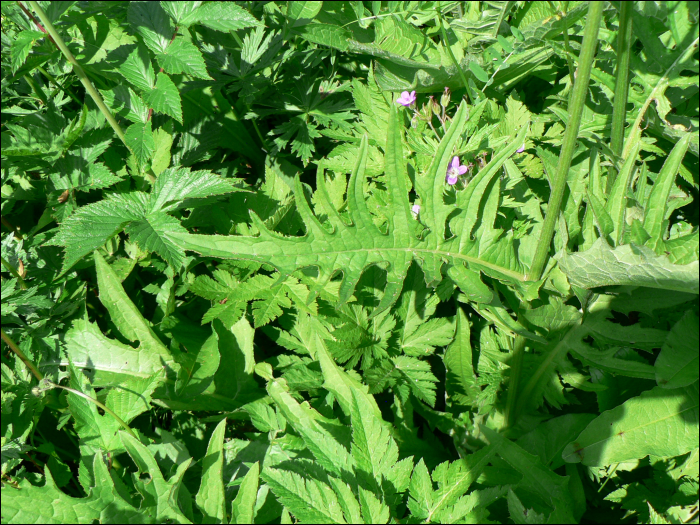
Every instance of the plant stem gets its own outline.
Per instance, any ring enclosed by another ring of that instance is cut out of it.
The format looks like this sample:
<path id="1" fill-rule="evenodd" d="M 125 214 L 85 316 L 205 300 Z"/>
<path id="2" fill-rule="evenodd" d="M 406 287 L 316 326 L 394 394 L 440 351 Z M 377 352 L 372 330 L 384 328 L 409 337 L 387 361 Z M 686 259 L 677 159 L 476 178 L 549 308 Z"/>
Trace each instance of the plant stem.
<path id="1" fill-rule="evenodd" d="M 617 56 L 616 81 L 614 94 L 611 139 L 610 145 L 613 152 L 619 156 L 622 152 L 626 119 L 626 110 L 629 88 L 629 66 L 631 54 L 633 21 L 631 11 L 632 7 L 626 2 L 621 2 L 619 9 L 619 24 L 617 46 Z M 610 167 L 606 186 L 609 193 L 616 176 L 614 167 Z"/>
<path id="2" fill-rule="evenodd" d="M 22 360 L 25 365 L 36 378 L 40 381 L 43 379 L 43 376 L 17 345 L 5 332 L 6 331 L 0 329 L 0 335 L 2 339 L 15 354 Z"/>
<path id="3" fill-rule="evenodd" d="M 589 80 L 597 44 L 597 39 L 602 13 L 603 4 L 599 2 L 590 2 L 587 21 L 579 60 L 578 74 L 575 81 L 571 104 L 569 108 L 569 120 L 565 133 L 556 172 L 554 177 L 553 186 L 547 209 L 547 213 L 528 278 L 530 280 L 538 280 L 546 263 L 555 226 L 559 213 L 566 186 L 566 177 L 569 170 L 580 126 L 581 118 L 588 91 Z"/>
<path id="4" fill-rule="evenodd" d="M 123 131 L 106 106 L 101 96 L 91 82 L 83 69 L 72 54 L 42 9 L 36 1 L 30 1 L 28 2 L 44 25 L 47 32 L 68 61 L 72 64 L 75 72 L 85 88 L 87 92 L 92 98 L 120 139 L 127 147 L 131 151 L 127 144 Z"/>
<path id="5" fill-rule="evenodd" d="M 566 186 L 566 179 L 570 166 L 579 130 L 583 108 L 587 95 L 591 71 L 597 45 L 597 41 L 603 6 L 603 2 L 590 2 L 587 20 L 579 59 L 578 73 L 574 84 L 569 111 L 569 119 L 563 141 L 546 215 L 534 257 L 527 279 L 531 281 L 539 280 L 548 258 L 555 227 L 559 214 Z M 526 342 L 522 336 L 517 336 L 514 343 L 511 365 L 511 373 L 506 406 L 506 427 L 510 427 L 516 422 L 518 415 L 516 406 L 519 395 L 519 385 L 523 369 L 524 352 Z"/>

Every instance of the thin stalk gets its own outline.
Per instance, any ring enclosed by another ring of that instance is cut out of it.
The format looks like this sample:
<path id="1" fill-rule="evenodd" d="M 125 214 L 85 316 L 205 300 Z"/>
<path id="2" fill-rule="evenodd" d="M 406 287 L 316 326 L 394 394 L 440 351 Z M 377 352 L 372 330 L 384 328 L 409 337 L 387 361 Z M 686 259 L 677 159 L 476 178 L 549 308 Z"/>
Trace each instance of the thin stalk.
<path id="1" fill-rule="evenodd" d="M 613 111 L 610 148 L 617 156 L 621 155 L 624 141 L 624 131 L 626 120 L 626 110 L 629 88 L 629 66 L 631 54 L 633 20 L 631 11 L 632 7 L 626 2 L 621 2 L 619 9 L 619 25 L 617 45 L 617 56 L 616 79 L 613 104 Z M 609 172 L 606 184 L 608 192 L 612 187 L 616 174 L 613 166 Z"/>
<path id="2" fill-rule="evenodd" d="M 449 44 L 448 38 L 442 22 L 442 17 L 441 12 L 436 8 L 437 17 L 444 45 L 453 64 L 456 68 L 464 85 L 468 102 L 472 103 L 469 99 L 469 86 L 465 75 L 462 69 L 456 59 Z"/>
<path id="3" fill-rule="evenodd" d="M 30 360 L 27 357 L 18 346 L 5 332 L 6 331 L 0 329 L 0 335 L 2 339 L 8 346 L 22 361 L 25 365 L 36 378 L 40 381 L 43 379 L 43 376 Z"/>
<path id="4" fill-rule="evenodd" d="M 13 277 L 17 278 L 19 283 L 22 290 L 26 290 L 27 288 L 26 284 L 23 278 L 19 273 L 5 258 L 0 256 L 0 261 L 3 266 L 13 275 Z"/>
<path id="5" fill-rule="evenodd" d="M 137 439 L 137 437 L 127 423 L 122 420 L 116 413 L 97 400 L 84 393 L 69 387 L 64 386 L 49 382 L 49 388 L 60 388 L 85 399 L 91 402 L 113 417 L 131 436 Z"/>
<path id="6" fill-rule="evenodd" d="M 595 54 L 603 7 L 603 2 L 590 2 L 582 46 L 578 62 L 578 73 L 575 81 L 569 109 L 569 119 L 564 137 L 545 219 L 531 267 L 527 277 L 530 282 L 539 280 L 549 256 L 550 247 L 566 187 L 566 176 L 569 170 L 579 130 L 583 108 L 587 95 L 590 76 Z M 523 369 L 524 352 L 526 343 L 522 336 L 517 336 L 514 342 L 510 381 L 506 406 L 506 427 L 512 426 L 518 417 L 516 406 L 519 395 L 518 389 Z"/>
<path id="7" fill-rule="evenodd" d="M 72 54 L 48 18 L 43 10 L 36 1 L 30 1 L 28 2 L 44 25 L 47 32 L 68 61 L 72 64 L 75 72 L 85 88 L 118 136 L 123 143 L 130 149 L 126 143 L 125 136 L 120 126 L 106 106 L 101 96 L 92 83 L 81 66 Z"/>
<path id="8" fill-rule="evenodd" d="M 571 104 L 569 108 L 569 120 L 565 133 L 553 184 L 552 193 L 548 204 L 547 213 L 528 278 L 530 280 L 539 280 L 547 260 L 556 222 L 558 218 L 566 185 L 566 177 L 570 167 L 578 135 L 583 109 L 587 95 L 591 71 L 597 44 L 597 40 L 603 7 L 603 2 L 590 2 L 587 21 L 581 51 L 578 62 L 578 74 L 575 81 Z"/>

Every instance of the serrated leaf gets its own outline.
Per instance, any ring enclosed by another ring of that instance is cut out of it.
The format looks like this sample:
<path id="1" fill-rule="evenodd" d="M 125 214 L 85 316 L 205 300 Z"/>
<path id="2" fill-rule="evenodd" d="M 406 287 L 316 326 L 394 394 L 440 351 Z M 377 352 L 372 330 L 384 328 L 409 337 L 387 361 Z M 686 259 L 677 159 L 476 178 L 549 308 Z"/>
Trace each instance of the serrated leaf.
<path id="1" fill-rule="evenodd" d="M 155 85 L 155 73 L 147 49 L 142 44 L 138 44 L 127 57 L 123 63 L 119 65 L 119 71 L 126 79 L 129 82 L 140 90 L 145 93 L 149 92 Z"/>
<path id="2" fill-rule="evenodd" d="M 211 78 L 207 72 L 205 63 L 201 53 L 192 43 L 179 36 L 161 53 L 156 55 L 156 59 L 165 72 L 169 74 L 179 74 L 184 73 L 199 78 L 210 80 Z"/>
<path id="3" fill-rule="evenodd" d="M 161 53 L 165 52 L 173 32 L 173 28 L 171 28 L 169 18 L 159 3 L 153 2 L 133 2 L 128 5 L 127 20 L 141 36 L 149 49 L 155 53 Z"/>
<path id="4" fill-rule="evenodd" d="M 145 103 L 156 111 L 170 116 L 174 118 L 182 124 L 182 106 L 179 91 L 169 76 L 159 71 L 157 78 L 155 87 L 148 92 L 145 96 Z"/>
<path id="5" fill-rule="evenodd" d="M 188 12 L 180 22 L 182 24 L 188 26 L 194 24 L 201 24 L 218 31 L 226 32 L 239 30 L 260 25 L 260 22 L 240 6 L 230 2 L 208 2 Z"/>
<path id="6" fill-rule="evenodd" d="M 337 497 L 332 489 L 321 481 L 311 478 L 303 478 L 298 474 L 273 468 L 267 468 L 262 471 L 261 477 L 270 486 L 281 503 L 302 522 L 341 524 L 346 523 Z"/>
<path id="7" fill-rule="evenodd" d="M 144 165 L 147 161 L 151 159 L 155 151 L 155 142 L 152 130 L 152 121 L 144 123 L 135 123 L 128 127 L 125 133 L 126 144 L 133 153 L 140 164 Z"/>
<path id="8" fill-rule="evenodd" d="M 23 65 L 35 42 L 46 35 L 40 31 L 26 30 L 17 34 L 11 41 L 10 54 L 13 74 Z"/>
<path id="9" fill-rule="evenodd" d="M 51 244 L 66 247 L 63 268 L 63 273 L 84 256 L 103 245 L 106 241 L 118 233 L 126 224 L 143 216 L 145 209 L 145 195 L 140 193 L 112 195 L 101 201 L 82 207 L 62 223 L 58 234 L 51 240 Z"/>
<path id="10" fill-rule="evenodd" d="M 442 260 L 459 260 L 503 278 L 518 281 L 524 278 L 517 257 L 508 257 L 507 267 L 502 266 L 501 250 L 513 249 L 494 243 L 486 253 L 493 253 L 493 259 L 482 260 L 477 255 L 479 240 L 470 240 L 471 226 L 463 228 L 460 235 L 445 240 L 444 220 L 455 209 L 444 204 L 445 174 L 458 134 L 466 119 L 466 105 L 461 105 L 427 175 L 427 181 L 417 186 L 426 210 L 421 210 L 422 220 L 432 228 L 421 240 L 415 234 L 416 223 L 410 213 L 400 134 L 395 108 L 391 109 L 385 163 L 391 205 L 382 211 L 391 218 L 388 235 L 383 234 L 374 223 L 365 201 L 364 174 L 367 152 L 367 137 L 363 139 L 356 167 L 351 177 L 348 192 L 348 207 L 354 224 L 350 226 L 330 212 L 329 219 L 335 231 L 331 232 L 324 228 L 310 210 L 300 182 L 295 181 L 295 202 L 307 228 L 305 237 L 285 237 L 269 231 L 255 213 L 250 216 L 260 232 L 260 237 L 231 236 L 227 237 L 184 234 L 170 234 L 173 241 L 185 249 L 197 251 L 208 256 L 257 260 L 275 266 L 284 277 L 305 266 L 321 266 L 323 281 L 339 269 L 344 273 L 339 295 L 340 306 L 348 300 L 363 272 L 369 265 L 380 264 L 388 266 L 387 285 L 384 296 L 372 315 L 377 315 L 393 304 L 400 291 L 407 271 L 413 259 L 421 260 L 427 283 L 433 285 L 440 281 Z M 499 168 L 524 140 L 528 128 L 522 127 L 513 143 L 502 150 L 480 174 L 484 179 L 495 176 Z M 319 176 L 317 195 L 319 201 L 327 200 L 323 187 L 325 181 Z M 468 205 L 477 207 L 481 197 L 477 194 Z M 513 240 L 506 237 L 501 241 L 508 246 Z M 334 210 L 330 204 L 325 209 Z"/>
<path id="11" fill-rule="evenodd" d="M 155 252 L 159 255 L 175 269 L 179 271 L 185 256 L 184 251 L 179 248 L 167 237 L 167 233 L 172 232 L 186 232 L 187 230 L 181 225 L 179 220 L 162 212 L 152 212 L 139 219 L 131 222 L 126 228 L 131 240 L 139 245 L 142 250 Z"/>

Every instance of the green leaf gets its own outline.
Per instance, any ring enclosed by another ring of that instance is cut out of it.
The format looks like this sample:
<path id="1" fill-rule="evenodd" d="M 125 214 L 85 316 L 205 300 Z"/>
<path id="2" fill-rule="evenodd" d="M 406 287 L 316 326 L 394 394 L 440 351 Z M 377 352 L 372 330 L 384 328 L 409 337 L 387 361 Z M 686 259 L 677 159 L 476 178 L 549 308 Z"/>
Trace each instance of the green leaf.
<path id="1" fill-rule="evenodd" d="M 155 55 L 158 62 L 165 72 L 169 74 L 179 74 L 184 73 L 199 78 L 207 80 L 212 80 L 207 72 L 205 63 L 201 52 L 190 42 L 181 37 L 177 37 L 162 53 Z"/>
<path id="2" fill-rule="evenodd" d="M 143 511 L 135 508 L 124 500 L 116 489 L 107 467 L 99 454 L 95 454 L 93 461 L 94 483 L 90 488 L 87 498 L 74 498 L 67 495 L 58 488 L 49 469 L 45 467 L 45 483 L 42 487 L 31 484 L 26 478 L 21 480 L 17 489 L 6 482 L 2 488 L 2 504 L 3 522 L 12 524 L 35 523 L 72 523 L 89 524 L 97 521 L 103 523 L 139 523 L 144 521 Z"/>
<path id="3" fill-rule="evenodd" d="M 646 244 L 655 250 L 662 241 L 662 237 L 665 232 L 664 222 L 670 193 L 680 166 L 689 144 L 691 134 L 686 134 L 682 139 L 678 141 L 666 160 L 651 190 L 645 207 L 644 228 L 651 238 Z"/>
<path id="4" fill-rule="evenodd" d="M 155 151 L 155 142 L 152 130 L 152 121 L 144 123 L 133 123 L 125 132 L 126 145 L 134 154 L 139 164 L 144 165 L 147 161 L 151 159 Z"/>
<path id="5" fill-rule="evenodd" d="M 125 338 L 132 342 L 139 341 L 144 351 L 166 356 L 170 355 L 166 348 L 155 334 L 150 326 L 130 299 L 124 290 L 117 276 L 101 255 L 96 251 L 94 257 L 98 283 L 100 300 L 111 316 L 111 320 Z M 169 356 L 168 360 L 173 359 Z"/>
<path id="6" fill-rule="evenodd" d="M 472 348 L 470 338 L 470 324 L 468 319 L 462 308 L 457 308 L 456 329 L 454 340 L 447 349 L 444 356 L 444 361 L 447 372 L 447 377 L 448 385 L 455 384 L 454 392 L 447 386 L 449 396 L 457 395 L 460 396 L 476 396 L 480 389 L 478 388 L 472 362 Z"/>
<path id="7" fill-rule="evenodd" d="M 67 398 L 71 414 L 75 420 L 75 429 L 81 440 L 81 455 L 87 456 L 100 455 L 104 452 L 117 453 L 123 452 L 118 436 L 118 432 L 121 427 L 119 422 L 110 414 L 101 415 L 96 404 L 73 392 L 68 392 Z M 92 399 L 96 399 L 96 393 L 81 371 L 68 364 L 71 372 L 70 387 Z"/>
<path id="8" fill-rule="evenodd" d="M 62 223 L 58 233 L 49 243 L 65 247 L 65 255 L 62 272 L 64 273 L 79 260 L 89 253 L 98 248 L 115 235 L 128 223 L 141 217 L 145 211 L 145 195 L 137 192 L 130 194 L 115 194 L 101 201 L 82 207 Z"/>
<path id="9" fill-rule="evenodd" d="M 179 270 L 185 257 L 184 251 L 174 244 L 166 234 L 173 232 L 186 233 L 186 228 L 181 226 L 179 220 L 162 212 L 151 212 L 141 218 L 130 223 L 126 228 L 131 240 L 137 244 L 143 250 L 155 252 L 176 270 Z"/>
<path id="10" fill-rule="evenodd" d="M 614 285 L 629 285 L 697 293 L 700 289 L 698 261 L 683 265 L 672 264 L 667 257 L 657 255 L 648 248 L 634 245 L 622 245 L 613 249 L 600 237 L 589 250 L 572 254 L 564 254 L 560 260 L 560 267 L 570 280 L 571 284 L 585 288 Z"/>
<path id="11" fill-rule="evenodd" d="M 141 485 L 143 492 L 141 492 L 144 501 L 143 505 L 155 507 L 154 519 L 158 521 L 172 520 L 178 523 L 191 523 L 183 513 L 178 504 L 178 493 L 182 488 L 182 480 L 192 460 L 188 459 L 179 464 L 175 473 L 166 481 L 151 451 L 136 439 L 124 432 L 120 432 L 122 442 L 127 452 L 135 464 L 140 475 L 147 478 L 148 482 Z"/>
<path id="12" fill-rule="evenodd" d="M 16 73 L 19 68 L 23 65 L 33 46 L 36 41 L 43 38 L 45 35 L 42 31 L 26 30 L 20 32 L 12 39 L 10 49 L 10 55 L 12 67 L 12 74 Z"/>
<path id="13" fill-rule="evenodd" d="M 143 92 L 148 93 L 155 85 L 155 73 L 147 50 L 143 45 L 138 44 L 119 67 L 119 71 L 126 79 L 129 82 Z"/>
<path id="14" fill-rule="evenodd" d="M 563 456 L 565 461 L 573 463 L 580 462 L 588 466 L 603 466 L 643 458 L 649 454 L 664 457 L 681 455 L 697 447 L 698 437 L 698 382 L 687 387 L 670 390 L 659 387 L 654 388 L 628 400 L 618 407 L 604 412 L 589 424 L 577 438 L 564 449 Z"/>
<path id="15" fill-rule="evenodd" d="M 174 31 L 171 27 L 169 18 L 159 3 L 151 2 L 133 2 L 128 5 L 127 18 L 129 24 L 133 26 L 137 33 L 140 34 L 148 48 L 155 53 L 163 53 L 166 49 Z"/>
<path id="16" fill-rule="evenodd" d="M 243 29 L 260 25 L 260 22 L 253 17 L 249 12 L 234 3 L 228 2 L 208 2 L 188 12 L 179 23 L 183 25 L 188 26 L 195 24 L 201 24 L 212 29 L 224 32 L 236 31 Z"/>
<path id="17" fill-rule="evenodd" d="M 293 1 L 287 3 L 287 17 L 289 20 L 289 27 L 298 27 L 309 23 L 314 19 L 321 9 L 323 2 L 321 1 Z"/>
<path id="18" fill-rule="evenodd" d="M 223 445 L 226 426 L 225 417 L 216 427 L 210 438 L 206 453 L 202 461 L 202 471 L 200 487 L 196 497 L 196 503 L 203 515 L 203 523 L 224 523 L 226 516 L 224 487 L 222 478 L 224 461 L 223 452 Z"/>
<path id="19" fill-rule="evenodd" d="M 159 71 L 155 87 L 148 92 L 145 96 L 145 103 L 156 111 L 170 116 L 174 118 L 182 124 L 182 109 L 179 91 L 169 76 Z M 155 149 L 155 144 L 152 144 L 151 149 Z"/>
<path id="20" fill-rule="evenodd" d="M 698 381 L 699 338 L 698 317 L 692 311 L 688 311 L 672 328 L 668 335 L 660 353 L 655 362 L 656 380 L 662 388 L 672 389 L 687 386 Z"/>
<path id="21" fill-rule="evenodd" d="M 512 237 L 495 240 L 488 250 L 479 252 L 479 241 L 470 239 L 471 227 L 463 228 L 458 236 L 445 239 L 444 221 L 455 208 L 444 203 L 445 177 L 447 166 L 453 155 L 453 148 L 466 117 L 466 105 L 463 104 L 454 119 L 449 131 L 443 140 L 425 181 L 416 182 L 425 210 L 420 212 L 424 222 L 432 228 L 422 239 L 416 236 L 416 223 L 410 213 L 401 142 L 395 107 L 391 110 L 387 137 L 386 184 L 390 192 L 390 204 L 383 212 L 389 219 L 389 234 L 382 233 L 374 223 L 365 201 L 364 174 L 367 152 L 367 137 L 363 139 L 357 162 L 348 187 L 348 207 L 353 223 L 352 227 L 339 219 L 332 219 L 333 233 L 323 227 L 311 211 L 300 182 L 295 182 L 294 191 L 297 208 L 307 228 L 305 237 L 286 237 L 270 231 L 256 214 L 250 213 L 253 223 L 261 233 L 259 237 L 233 236 L 209 236 L 173 233 L 168 235 L 178 246 L 207 256 L 254 260 L 274 265 L 284 277 L 299 269 L 308 266 L 321 267 L 320 283 L 326 280 L 337 270 L 344 271 L 339 294 L 340 306 L 348 300 L 363 272 L 368 266 L 381 264 L 388 267 L 385 295 L 372 315 L 377 315 L 393 304 L 400 291 L 409 266 L 414 258 L 420 261 L 428 283 L 434 285 L 442 279 L 440 269 L 444 260 L 465 262 L 487 273 L 497 274 L 501 278 L 518 281 L 524 279 L 517 257 L 508 257 L 507 262 L 500 256 L 501 250 L 511 250 Z M 527 130 L 524 126 L 519 132 L 514 142 L 498 154 L 480 174 L 480 181 L 495 176 L 502 163 L 521 145 Z M 324 177 L 318 177 L 316 199 L 322 203 L 328 199 L 323 189 Z M 477 193 L 470 198 L 469 207 L 476 206 L 481 196 Z M 333 205 L 329 203 L 323 208 L 331 211 Z M 483 259 L 476 253 L 483 253 Z"/>
<path id="22" fill-rule="evenodd" d="M 558 523 L 571 523 L 575 521 L 572 514 L 573 505 L 568 487 L 568 479 L 558 475 L 543 465 L 538 458 L 527 453 L 516 444 L 508 440 L 497 432 L 482 425 L 480 428 L 490 443 L 495 446 L 499 456 L 510 466 L 522 475 L 522 481 L 518 484 L 522 487 L 532 491 L 548 505 L 551 509 L 547 522 Z"/>
<path id="23" fill-rule="evenodd" d="M 489 80 L 489 76 L 487 72 L 475 61 L 469 61 L 469 68 L 474 75 L 478 80 L 482 82 L 486 82 Z"/>
<path id="24" fill-rule="evenodd" d="M 256 508 L 256 503 L 260 473 L 260 465 L 257 461 L 249 469 L 242 481 L 235 499 L 232 503 L 231 523 L 242 524 L 254 523 Z"/>
<path id="25" fill-rule="evenodd" d="M 330 486 L 318 480 L 311 478 L 304 478 L 297 473 L 271 468 L 264 468 L 261 477 L 271 488 L 281 503 L 302 522 L 340 524 L 346 523 L 337 496 Z"/>

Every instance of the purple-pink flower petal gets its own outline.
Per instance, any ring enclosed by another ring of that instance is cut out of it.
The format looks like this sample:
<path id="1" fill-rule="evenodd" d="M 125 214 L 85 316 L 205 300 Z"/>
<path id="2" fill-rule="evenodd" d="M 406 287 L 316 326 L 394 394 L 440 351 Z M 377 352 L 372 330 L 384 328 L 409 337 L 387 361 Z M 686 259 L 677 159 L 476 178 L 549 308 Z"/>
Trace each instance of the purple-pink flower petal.
<path id="1" fill-rule="evenodd" d="M 468 167 L 464 165 L 460 166 L 458 168 L 459 175 L 463 175 L 464 174 L 468 171 Z"/>
<path id="2" fill-rule="evenodd" d="M 523 144 L 520 148 L 516 150 L 516 153 L 522 153 L 525 149 L 525 144 Z"/>
<path id="3" fill-rule="evenodd" d="M 397 103 L 407 107 L 413 104 L 416 100 L 415 91 L 410 92 L 404 91 L 397 100 Z"/>
<path id="4" fill-rule="evenodd" d="M 453 169 L 458 169 L 460 164 L 459 158 L 456 156 L 452 158 L 451 167 Z"/>
<path id="5" fill-rule="evenodd" d="M 412 212 L 417 215 L 420 211 L 420 205 L 416 204 L 412 206 Z"/>
<path id="6" fill-rule="evenodd" d="M 450 174 L 449 174 L 447 178 L 447 183 L 450 185 L 455 185 L 458 179 L 458 175 L 452 173 Z"/>

